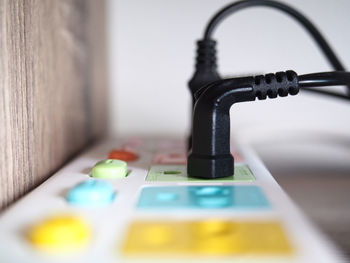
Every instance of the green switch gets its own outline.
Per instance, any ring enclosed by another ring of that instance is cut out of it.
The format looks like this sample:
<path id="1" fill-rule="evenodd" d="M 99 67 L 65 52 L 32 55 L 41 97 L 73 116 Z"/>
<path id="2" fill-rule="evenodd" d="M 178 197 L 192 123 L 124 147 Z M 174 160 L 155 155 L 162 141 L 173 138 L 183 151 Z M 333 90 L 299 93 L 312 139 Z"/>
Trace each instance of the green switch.
<path id="1" fill-rule="evenodd" d="M 95 178 L 123 178 L 127 176 L 127 163 L 123 161 L 119 160 L 109 159 L 108 159 L 97 162 L 92 169 L 92 173 L 91 176 Z"/>

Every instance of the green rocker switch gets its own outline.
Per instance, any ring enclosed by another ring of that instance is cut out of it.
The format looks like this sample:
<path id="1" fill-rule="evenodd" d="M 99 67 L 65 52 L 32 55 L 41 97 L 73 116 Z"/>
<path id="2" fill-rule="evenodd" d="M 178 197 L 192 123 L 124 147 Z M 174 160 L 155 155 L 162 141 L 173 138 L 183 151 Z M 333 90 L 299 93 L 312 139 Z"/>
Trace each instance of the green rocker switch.
<path id="1" fill-rule="evenodd" d="M 123 161 L 119 160 L 109 159 L 105 159 L 107 160 L 98 161 L 100 162 L 96 163 L 92 170 L 91 176 L 95 178 L 112 178 L 110 179 L 117 178 L 123 178 L 127 176 L 127 163 Z"/>

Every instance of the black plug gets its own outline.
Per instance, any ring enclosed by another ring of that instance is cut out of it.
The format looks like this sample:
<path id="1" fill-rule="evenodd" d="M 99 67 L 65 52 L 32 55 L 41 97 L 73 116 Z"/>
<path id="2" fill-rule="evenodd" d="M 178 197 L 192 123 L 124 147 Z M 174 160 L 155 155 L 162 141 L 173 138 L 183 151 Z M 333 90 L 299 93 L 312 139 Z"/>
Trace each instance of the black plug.
<path id="1" fill-rule="evenodd" d="M 210 179 L 232 176 L 234 172 L 234 160 L 230 150 L 230 120 L 229 111 L 232 105 L 237 102 L 254 101 L 257 97 L 258 99 L 275 98 L 278 96 L 296 95 L 299 91 L 298 77 L 296 73 L 291 70 L 286 72 L 281 72 L 253 77 L 248 77 L 219 80 L 207 85 L 200 89 L 195 93 L 196 102 L 194 108 L 192 124 L 192 148 L 188 157 L 188 162 L 187 171 L 189 176 Z"/>

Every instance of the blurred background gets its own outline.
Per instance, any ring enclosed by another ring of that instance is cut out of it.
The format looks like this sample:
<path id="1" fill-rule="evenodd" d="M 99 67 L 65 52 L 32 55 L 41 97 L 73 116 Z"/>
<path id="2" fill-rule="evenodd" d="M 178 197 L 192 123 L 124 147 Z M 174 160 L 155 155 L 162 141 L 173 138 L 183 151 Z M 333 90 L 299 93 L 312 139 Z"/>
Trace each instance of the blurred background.
<path id="1" fill-rule="evenodd" d="M 189 0 L 185 1 L 137 0 L 108 0 L 107 7 L 110 81 L 109 106 L 109 135 L 114 136 L 144 135 L 149 136 L 187 136 L 190 122 L 190 96 L 187 84 L 194 71 L 195 41 L 202 37 L 205 25 L 215 12 L 232 1 L 222 0 Z M 231 110 L 231 132 L 239 142 L 251 145 L 258 153 L 280 184 L 316 224 L 348 254 L 350 254 L 350 124 L 347 119 L 350 112 L 349 102 L 303 92 L 297 96 L 251 103 L 236 104 Z M 218 43 L 218 69 L 222 76 L 231 76 L 267 73 L 291 69 L 300 74 L 332 70 L 311 38 L 298 23 L 288 16 L 270 8 L 258 7 L 241 11 L 227 18 L 218 28 L 214 35 Z M 350 66 L 350 21 L 349 17 L 350 1 L 344 0 L 289 0 L 284 2 L 298 9 L 314 22 L 327 39 L 348 70 Z M 339 86 L 340 93 L 345 88 Z"/>

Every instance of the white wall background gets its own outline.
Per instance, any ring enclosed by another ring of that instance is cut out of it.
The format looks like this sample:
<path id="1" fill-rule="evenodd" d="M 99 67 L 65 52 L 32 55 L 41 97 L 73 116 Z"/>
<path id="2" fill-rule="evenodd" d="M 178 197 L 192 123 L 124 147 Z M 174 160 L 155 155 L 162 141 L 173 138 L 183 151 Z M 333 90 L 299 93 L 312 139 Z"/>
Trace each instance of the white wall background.
<path id="1" fill-rule="evenodd" d="M 187 83 L 194 71 L 195 41 L 202 37 L 204 28 L 210 17 L 219 9 L 232 1 L 222 0 L 109 0 L 110 70 L 110 134 L 114 136 L 137 135 L 170 135 L 185 136 L 188 131 L 190 119 L 190 98 Z M 234 105 L 231 110 L 232 133 L 241 140 L 252 144 L 268 160 L 275 160 L 279 163 L 300 164 L 330 169 L 334 167 L 350 171 L 350 103 L 327 98 L 317 95 L 304 93 L 298 96 Z M 246 75 L 250 73 L 266 73 L 294 69 L 298 74 L 331 70 L 330 66 L 307 33 L 296 22 L 286 15 L 270 8 L 259 7 L 243 10 L 225 20 L 218 28 L 214 35 L 218 43 L 219 72 L 223 75 Z M 294 6 L 308 16 L 324 34 L 346 67 L 350 69 L 350 0 L 289 0 L 284 2 Z"/>

